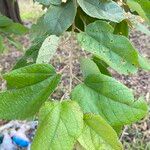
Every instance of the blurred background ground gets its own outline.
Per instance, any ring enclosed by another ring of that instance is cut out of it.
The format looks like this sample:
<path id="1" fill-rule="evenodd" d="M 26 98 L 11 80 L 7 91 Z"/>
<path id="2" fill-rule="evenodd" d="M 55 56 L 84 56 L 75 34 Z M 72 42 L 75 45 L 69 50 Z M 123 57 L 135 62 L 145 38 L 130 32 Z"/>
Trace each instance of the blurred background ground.
<path id="1" fill-rule="evenodd" d="M 74 79 L 73 86 L 74 86 L 80 82 L 79 80 L 82 80 L 81 75 L 78 59 L 80 55 L 86 55 L 80 48 L 77 44 L 75 40 L 70 40 L 66 42 L 63 38 L 55 58 L 50 62 L 55 66 L 58 71 L 63 70 L 63 76 L 62 81 L 58 89 L 53 95 L 54 98 L 59 99 L 62 95 L 69 96 L 67 92 L 69 88 L 69 70 L 67 65 L 69 60 L 69 47 L 71 47 L 73 51 L 73 61 L 72 59 Z M 150 115 L 149 115 L 141 121 L 125 128 L 122 138 L 122 141 L 126 150 L 150 150 Z M 139 70 L 137 74 L 128 76 L 120 75 L 115 72 L 113 72 L 114 77 L 132 89 L 136 97 L 139 97 L 139 95 L 143 95 L 150 106 L 150 73 L 140 70 Z M 0 55 L 0 72 L 3 73 L 9 71 L 12 67 L 18 58 L 22 55 L 25 50 L 30 44 L 29 35 L 15 39 L 21 42 L 22 48 L 18 50 L 13 45 L 8 44 L 5 52 Z M 22 19 L 27 25 L 36 22 L 37 18 L 42 15 L 41 6 L 37 5 L 38 4 L 33 4 L 32 0 L 19 0 L 21 15 Z M 136 48 L 146 57 L 150 59 L 150 37 L 135 30 L 133 30 L 130 36 L 131 40 Z M 0 79 L 0 89 L 5 89 L 5 82 Z M 0 122 L 0 125 L 4 123 L 5 122 Z"/>

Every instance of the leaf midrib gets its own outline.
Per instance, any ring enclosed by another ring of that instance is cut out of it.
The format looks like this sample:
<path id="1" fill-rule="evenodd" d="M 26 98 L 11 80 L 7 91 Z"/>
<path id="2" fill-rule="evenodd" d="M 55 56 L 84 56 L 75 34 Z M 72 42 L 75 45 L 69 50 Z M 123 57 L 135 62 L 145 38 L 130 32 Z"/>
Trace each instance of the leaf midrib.
<path id="1" fill-rule="evenodd" d="M 52 79 L 60 75 L 56 74 L 52 75 L 54 76 L 49 76 L 43 80 L 35 83 L 31 85 L 27 85 L 19 88 L 7 89 L 7 91 L 2 91 L 3 93 L 9 91 L 14 92 L 12 91 L 21 90 L 24 88 L 31 87 L 31 86 L 35 86 L 35 85 L 40 83 L 43 82 L 49 78 L 53 78 Z"/>

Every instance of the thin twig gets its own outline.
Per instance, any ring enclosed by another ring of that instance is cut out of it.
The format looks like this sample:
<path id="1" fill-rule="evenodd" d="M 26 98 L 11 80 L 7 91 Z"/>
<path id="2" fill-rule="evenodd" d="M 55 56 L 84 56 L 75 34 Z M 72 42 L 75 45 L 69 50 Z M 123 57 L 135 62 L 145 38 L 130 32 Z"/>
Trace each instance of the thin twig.
<path id="1" fill-rule="evenodd" d="M 67 44 L 68 40 L 69 42 L 70 36 L 68 36 L 62 43 L 61 41 L 61 45 L 63 45 Z"/>
<path id="2" fill-rule="evenodd" d="M 127 129 L 127 126 L 125 126 L 120 137 L 120 142 L 122 140 L 125 133 Z"/>
<path id="3" fill-rule="evenodd" d="M 64 93 L 60 100 L 61 103 L 64 99 L 66 94 L 67 93 Z"/>
<path id="4" fill-rule="evenodd" d="M 71 94 L 72 89 L 73 75 L 73 70 L 72 72 L 73 65 L 72 64 L 73 58 L 72 54 L 73 56 L 71 45 L 73 42 L 72 43 L 73 39 L 74 38 L 72 38 L 74 34 L 75 27 L 75 23 L 73 23 L 72 26 L 72 35 L 70 41 L 69 55 L 69 66 L 70 74 L 70 78 L 69 91 Z"/>
<path id="5" fill-rule="evenodd" d="M 61 74 L 62 74 L 64 70 L 69 66 L 67 65 L 65 65 L 61 70 L 56 73 Z"/>
<path id="6" fill-rule="evenodd" d="M 82 51 L 84 55 L 86 59 L 87 57 L 88 59 L 88 57 L 85 51 L 83 49 Z"/>
<path id="7" fill-rule="evenodd" d="M 74 75 L 73 74 L 73 78 L 75 78 L 78 82 L 82 83 L 82 81 Z"/>
<path id="8" fill-rule="evenodd" d="M 74 27 L 80 32 L 82 32 L 78 27 Z"/>
<path id="9" fill-rule="evenodd" d="M 73 75 L 72 68 L 72 50 L 70 48 L 69 55 L 69 66 L 70 74 L 70 78 L 69 91 L 70 93 L 72 90 L 72 79 Z"/>

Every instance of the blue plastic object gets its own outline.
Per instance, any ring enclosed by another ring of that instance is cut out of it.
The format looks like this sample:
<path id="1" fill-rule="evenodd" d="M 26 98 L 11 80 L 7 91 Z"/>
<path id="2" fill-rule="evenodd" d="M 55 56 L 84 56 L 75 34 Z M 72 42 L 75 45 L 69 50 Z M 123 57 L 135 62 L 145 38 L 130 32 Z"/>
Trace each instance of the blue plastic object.
<path id="1" fill-rule="evenodd" d="M 2 144 L 4 137 L 5 136 L 0 134 L 0 144 Z"/>
<path id="2" fill-rule="evenodd" d="M 28 147 L 30 144 L 30 142 L 19 137 L 15 136 L 13 136 L 12 139 L 13 143 L 17 145 L 18 146 L 23 147 L 21 148 Z"/>

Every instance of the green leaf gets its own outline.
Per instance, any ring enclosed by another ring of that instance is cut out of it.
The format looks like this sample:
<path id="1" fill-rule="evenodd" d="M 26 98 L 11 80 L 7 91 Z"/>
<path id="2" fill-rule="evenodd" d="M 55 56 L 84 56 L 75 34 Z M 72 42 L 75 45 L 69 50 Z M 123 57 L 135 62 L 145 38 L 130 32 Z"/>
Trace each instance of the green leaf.
<path id="1" fill-rule="evenodd" d="M 54 5 L 60 5 L 62 2 L 62 0 L 50 0 L 50 3 Z"/>
<path id="2" fill-rule="evenodd" d="M 58 37 L 54 35 L 50 35 L 52 36 L 47 37 L 43 43 L 38 53 L 38 56 L 36 60 L 36 63 L 49 63 L 50 59 L 52 58 L 56 51 L 58 47 L 59 43 L 59 37 Z"/>
<path id="3" fill-rule="evenodd" d="M 94 74 L 98 75 L 102 73 L 103 74 L 110 76 L 112 75 L 108 72 L 107 67 L 108 67 L 107 64 L 106 64 L 102 61 L 96 57 L 93 57 L 92 61 L 91 59 L 83 58 L 80 59 L 80 62 L 82 73 L 84 77 L 85 78 L 89 76 L 90 75 Z"/>
<path id="4" fill-rule="evenodd" d="M 100 19 L 104 19 L 109 20 L 114 22 L 118 22 L 122 21 L 125 18 L 123 9 L 116 3 L 110 0 L 109 1 L 103 0 L 77 0 L 78 3 L 85 13 L 87 13 L 89 16 Z"/>
<path id="5" fill-rule="evenodd" d="M 121 135 L 123 130 L 123 126 L 113 126 L 113 128 L 116 132 L 119 138 Z"/>
<path id="6" fill-rule="evenodd" d="M 94 71 L 93 74 L 89 74 L 86 78 L 83 84 L 76 86 L 71 95 L 72 99 L 79 103 L 85 114 L 86 113 L 93 113 L 101 115 L 111 126 L 121 126 L 132 123 L 139 120 L 145 116 L 147 112 L 147 106 L 144 100 L 135 101 L 131 90 L 130 90 L 125 86 L 114 79 L 105 75 L 101 74 L 97 75 Z M 88 71 L 87 66 L 88 68 L 87 64 L 84 69 L 83 67 L 81 68 Z"/>
<path id="7" fill-rule="evenodd" d="M 34 140 L 32 145 L 32 149 L 35 150 L 49 150 L 47 149 L 56 150 L 60 150 L 58 149 L 65 150 L 72 150 L 77 139 L 81 133 L 83 128 L 83 114 L 80 109 L 80 108 L 77 103 L 70 101 L 65 101 L 63 102 L 47 102 L 42 108 L 40 112 L 40 116 L 39 120 L 40 120 L 39 126 Z"/>
<path id="8" fill-rule="evenodd" d="M 82 31 L 84 31 L 85 23 L 83 19 L 82 18 L 82 11 L 80 7 L 78 7 L 77 12 L 75 19 L 75 24 L 76 28 L 77 28 Z M 71 31 L 72 30 L 71 27 L 67 30 Z M 77 31 L 79 32 L 78 29 Z"/>
<path id="9" fill-rule="evenodd" d="M 93 56 L 93 60 L 99 69 L 101 73 L 109 76 L 112 76 L 110 72 L 109 72 L 107 68 L 109 67 L 106 63 L 95 56 Z"/>
<path id="10" fill-rule="evenodd" d="M 0 53 L 2 53 L 4 49 L 3 40 L 3 38 L 0 34 Z"/>
<path id="11" fill-rule="evenodd" d="M 9 26 L 14 23 L 13 22 L 13 21 L 5 16 L 4 16 L 0 14 L 0 27 L 4 27 Z"/>
<path id="12" fill-rule="evenodd" d="M 0 14 L 0 31 L 3 32 L 13 34 L 11 33 L 15 34 L 20 35 L 24 34 L 28 32 L 28 28 L 27 28 L 22 25 L 18 23 L 14 23 L 11 19 L 7 18 L 7 17 Z"/>
<path id="13" fill-rule="evenodd" d="M 50 6 L 50 7 L 44 17 L 44 23 L 48 30 L 48 33 L 51 34 L 59 35 L 61 34 L 69 28 L 73 22 L 75 18 L 76 13 L 76 9 L 77 9 L 75 4 L 74 4 L 73 0 L 71 0 L 66 3 L 62 5 L 58 6 Z"/>
<path id="14" fill-rule="evenodd" d="M 23 51 L 23 46 L 19 41 L 15 41 L 17 40 L 10 36 L 7 36 L 7 38 L 11 45 L 15 46 L 18 50 Z"/>
<path id="15" fill-rule="evenodd" d="M 122 35 L 128 37 L 129 35 L 129 29 L 127 20 L 124 20 L 119 23 L 117 24 L 116 25 L 114 29 L 114 34 Z"/>
<path id="16" fill-rule="evenodd" d="M 39 50 L 42 45 L 43 42 L 45 38 L 45 36 L 43 37 L 41 37 L 35 42 L 33 44 L 25 53 L 17 62 L 13 68 L 14 69 L 16 69 L 26 66 L 36 63 L 36 58 L 37 60 Z"/>
<path id="17" fill-rule="evenodd" d="M 26 67 L 23 67 L 19 69 L 17 69 L 3 75 L 3 78 L 7 81 L 7 85 L 11 88 L 17 89 L 32 85 L 40 82 L 50 77 L 51 76 L 55 76 L 56 74 L 55 70 L 54 70 L 53 66 L 44 64 L 37 64 L 39 65 L 34 64 Z"/>
<path id="18" fill-rule="evenodd" d="M 73 0 L 69 0 L 65 4 L 54 6 L 56 5 L 51 5 L 44 16 L 41 17 L 38 21 L 36 25 L 33 25 L 32 30 L 33 37 L 41 35 L 60 35 L 69 28 L 72 24 L 75 18 L 76 12 L 77 9 L 75 4 L 74 4 Z"/>
<path id="19" fill-rule="evenodd" d="M 105 22 L 101 21 L 97 21 L 95 22 L 90 24 L 86 27 L 86 31 L 83 33 L 78 34 L 78 40 L 81 45 L 81 47 L 97 56 L 100 59 L 106 63 L 111 67 L 120 73 L 126 74 L 135 73 L 137 70 L 137 66 L 139 65 L 138 58 L 138 54 L 137 52 L 130 42 L 126 37 L 119 35 L 114 35 L 113 33 L 113 29 L 110 25 Z"/>
<path id="20" fill-rule="evenodd" d="M 117 135 L 111 126 L 107 124 L 107 123 L 104 119 L 97 115 L 91 114 L 85 114 L 84 117 L 84 128 L 82 133 L 78 140 L 81 145 L 86 149 L 84 150 L 122 150 L 123 148 L 117 136 Z"/>
<path id="21" fill-rule="evenodd" d="M 132 11 L 136 11 L 138 14 L 150 24 L 150 12 L 149 14 L 150 8 L 150 1 L 148 0 L 127 0 L 127 3 L 130 8 Z"/>
<path id="22" fill-rule="evenodd" d="M 56 5 L 60 5 L 61 4 L 61 0 L 35 0 L 38 2 L 44 5 L 49 6 L 51 4 Z"/>
<path id="23" fill-rule="evenodd" d="M 57 75 L 51 65 L 41 64 L 32 64 L 34 65 L 26 66 L 26 67 L 15 70 L 9 73 L 4 75 L 4 79 L 8 80 L 7 81 L 8 87 L 11 89 L 1 92 L 0 95 L 0 118 L 3 119 L 25 119 L 34 116 L 44 102 L 45 102 L 56 87 L 60 79 L 60 75 Z"/>
<path id="24" fill-rule="evenodd" d="M 84 28 L 89 24 L 99 19 L 95 18 L 92 18 L 85 13 L 80 7 L 78 7 L 77 12 L 77 14 L 75 20 L 75 26 L 82 31 L 84 31 Z"/>
<path id="25" fill-rule="evenodd" d="M 5 33 L 13 34 L 18 35 L 22 35 L 28 32 L 28 28 L 27 28 L 24 26 L 18 23 L 12 23 L 12 24 L 3 28 L 0 28 L 0 32 L 1 31 Z"/>
<path id="26" fill-rule="evenodd" d="M 145 70 L 146 71 L 150 71 L 150 64 L 149 60 L 148 60 L 140 55 L 139 56 L 139 61 L 141 68 Z"/>
<path id="27" fill-rule="evenodd" d="M 75 145 L 75 149 L 78 150 L 85 150 L 85 149 L 78 141 Z"/>
<path id="28" fill-rule="evenodd" d="M 30 36 L 32 40 L 33 38 L 33 40 L 37 38 L 38 37 L 43 36 L 47 36 L 47 32 L 48 30 L 46 26 L 45 26 L 43 21 L 44 19 L 44 15 L 42 15 L 37 21 L 37 23 L 32 25 L 31 29 L 30 30 Z"/>
<path id="29" fill-rule="evenodd" d="M 100 71 L 98 67 L 92 60 L 84 58 L 83 57 L 80 61 L 82 73 L 83 73 L 84 78 L 88 77 L 90 75 L 95 74 L 99 75 L 100 73 Z"/>

